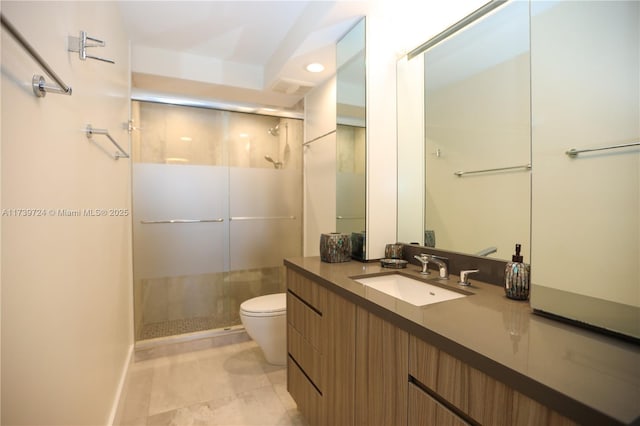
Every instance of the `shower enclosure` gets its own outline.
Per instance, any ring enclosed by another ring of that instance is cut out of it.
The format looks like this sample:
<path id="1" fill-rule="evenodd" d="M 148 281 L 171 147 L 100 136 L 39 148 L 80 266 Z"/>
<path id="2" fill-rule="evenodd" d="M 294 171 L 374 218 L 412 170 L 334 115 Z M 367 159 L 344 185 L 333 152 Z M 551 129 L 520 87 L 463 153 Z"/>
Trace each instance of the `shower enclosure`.
<path id="1" fill-rule="evenodd" d="M 137 341 L 199 331 L 225 328 L 240 324 L 239 307 L 243 301 L 256 296 L 285 291 L 283 258 L 301 254 L 302 168 L 302 120 L 192 107 L 134 101 L 132 107 L 135 128 L 132 137 L 134 293 L 135 335 Z"/>

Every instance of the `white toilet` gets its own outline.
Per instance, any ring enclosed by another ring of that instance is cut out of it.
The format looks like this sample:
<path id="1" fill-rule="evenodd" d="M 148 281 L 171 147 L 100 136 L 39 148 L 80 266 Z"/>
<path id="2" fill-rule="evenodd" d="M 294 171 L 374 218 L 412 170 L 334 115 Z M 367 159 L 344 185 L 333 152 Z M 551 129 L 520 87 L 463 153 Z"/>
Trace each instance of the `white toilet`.
<path id="1" fill-rule="evenodd" d="M 243 325 L 250 337 L 259 345 L 263 352 L 268 363 L 278 365 L 285 365 L 287 356 L 286 345 L 286 293 L 278 293 L 252 298 L 242 303 L 240 307 L 240 317 Z"/>

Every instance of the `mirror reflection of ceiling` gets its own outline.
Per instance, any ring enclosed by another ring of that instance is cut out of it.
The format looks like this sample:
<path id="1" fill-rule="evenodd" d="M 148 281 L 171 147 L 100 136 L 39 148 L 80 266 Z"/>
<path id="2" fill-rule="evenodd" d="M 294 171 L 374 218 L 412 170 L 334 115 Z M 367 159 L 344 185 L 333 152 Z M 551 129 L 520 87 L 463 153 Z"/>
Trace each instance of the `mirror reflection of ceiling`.
<path id="1" fill-rule="evenodd" d="M 428 50 L 428 68 L 439 76 L 436 88 L 448 85 L 454 82 L 466 79 L 485 70 L 529 51 L 529 39 L 528 32 L 521 31 L 522 19 L 523 14 L 528 17 L 529 2 L 515 1 L 498 8 L 472 25 L 461 30 Z"/>
<path id="2" fill-rule="evenodd" d="M 337 73 L 336 71 L 337 117 L 338 124 L 342 124 L 361 127 L 365 127 L 366 105 L 366 68 L 365 45 L 366 41 L 365 30 L 365 20 L 363 19 L 339 41 L 336 55 Z"/>

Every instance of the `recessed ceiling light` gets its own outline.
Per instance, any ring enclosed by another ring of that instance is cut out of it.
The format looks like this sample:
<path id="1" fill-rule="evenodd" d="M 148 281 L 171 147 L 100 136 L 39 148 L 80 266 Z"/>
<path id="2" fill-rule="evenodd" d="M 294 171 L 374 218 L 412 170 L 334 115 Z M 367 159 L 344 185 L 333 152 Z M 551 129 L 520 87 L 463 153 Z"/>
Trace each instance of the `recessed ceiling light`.
<path id="1" fill-rule="evenodd" d="M 319 63 L 311 63 L 306 66 L 306 70 L 310 72 L 317 73 L 321 72 L 325 69 L 323 65 Z"/>
<path id="2" fill-rule="evenodd" d="M 184 136 L 180 137 L 180 140 L 183 141 L 188 142 L 192 141 L 192 138 L 187 136 Z"/>

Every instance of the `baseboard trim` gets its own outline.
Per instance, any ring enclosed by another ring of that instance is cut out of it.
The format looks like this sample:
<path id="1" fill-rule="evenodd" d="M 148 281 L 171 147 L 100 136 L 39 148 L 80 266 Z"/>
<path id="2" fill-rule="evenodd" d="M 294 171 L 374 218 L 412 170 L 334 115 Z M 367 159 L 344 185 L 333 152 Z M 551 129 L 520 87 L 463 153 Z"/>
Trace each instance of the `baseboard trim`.
<path id="1" fill-rule="evenodd" d="M 128 354 L 125 362 L 121 371 L 119 382 L 114 397 L 109 417 L 107 424 L 109 426 L 114 426 L 120 423 L 118 418 L 119 410 L 124 393 L 130 365 L 133 361 L 134 355 L 134 345 L 133 343 L 129 345 Z"/>

